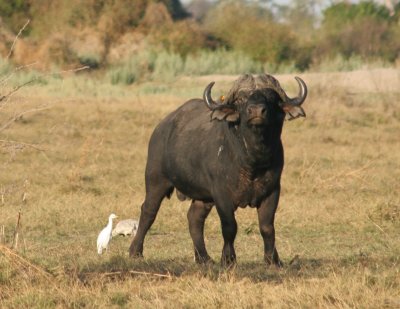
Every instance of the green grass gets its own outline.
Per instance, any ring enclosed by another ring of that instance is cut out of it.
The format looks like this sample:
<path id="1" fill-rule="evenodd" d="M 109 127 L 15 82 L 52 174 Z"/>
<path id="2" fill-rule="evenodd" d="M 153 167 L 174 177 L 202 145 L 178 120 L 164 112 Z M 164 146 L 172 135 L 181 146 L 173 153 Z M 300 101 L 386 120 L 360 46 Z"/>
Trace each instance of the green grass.
<path id="1" fill-rule="evenodd" d="M 348 94 L 349 89 L 335 87 L 337 76 L 320 74 L 316 77 L 305 75 L 310 91 L 305 107 L 308 118 L 285 123 L 283 138 L 286 160 L 282 183 L 282 195 L 276 218 L 277 247 L 286 266 L 282 269 L 267 268 L 263 263 L 262 240 L 258 232 L 257 215 L 254 209 L 239 209 L 236 214 L 239 227 L 236 243 L 238 263 L 233 270 L 224 270 L 219 264 L 222 242 L 219 220 L 214 209 L 206 223 L 206 243 L 210 254 L 217 263 L 209 266 L 197 266 L 193 261 L 193 249 L 186 222 L 187 203 L 181 203 L 175 198 L 164 201 L 156 221 L 146 239 L 143 260 L 132 260 L 127 256 L 131 238 L 114 238 L 109 253 L 102 256 L 96 254 L 96 237 L 112 211 L 122 218 L 138 218 L 144 195 L 144 171 L 149 137 L 154 127 L 164 116 L 191 97 L 200 97 L 209 78 L 184 78 L 166 83 L 148 82 L 127 87 L 104 84 L 81 75 L 75 78 L 52 79 L 46 84 L 23 88 L 1 110 L 0 125 L 16 113 L 48 104 L 50 109 L 26 114 L 0 133 L 0 139 L 38 145 L 43 151 L 21 144 L 0 144 L 0 189 L 4 202 L 0 201 L 0 226 L 5 225 L 6 246 L 11 244 L 19 208 L 23 209 L 18 252 L 25 262 L 0 252 L 0 308 L 178 308 L 261 308 L 265 307 L 282 308 L 397 308 L 400 300 L 400 245 L 398 234 L 400 227 L 399 191 L 400 167 L 400 119 L 399 92 L 373 93 L 367 88 L 360 92 Z M 217 79 L 215 96 L 228 90 L 231 78 Z M 286 89 L 295 91 L 293 79 L 279 78 Z M 50 274 L 45 276 L 34 264 Z M 26 192 L 26 201 L 20 199 Z"/>
<path id="2" fill-rule="evenodd" d="M 148 80 L 159 82 L 173 82 L 178 78 L 182 76 L 198 76 L 214 74 L 229 75 L 247 73 L 260 73 L 264 71 L 272 73 L 278 72 L 287 73 L 298 71 L 293 64 L 272 65 L 268 63 L 263 63 L 255 60 L 241 52 L 222 50 L 217 50 L 212 52 L 203 50 L 196 54 L 185 57 L 178 54 L 165 51 L 157 53 L 150 51 L 141 52 L 132 56 L 121 63 L 112 67 L 107 71 L 106 80 L 114 84 L 120 84 L 127 85 Z"/>

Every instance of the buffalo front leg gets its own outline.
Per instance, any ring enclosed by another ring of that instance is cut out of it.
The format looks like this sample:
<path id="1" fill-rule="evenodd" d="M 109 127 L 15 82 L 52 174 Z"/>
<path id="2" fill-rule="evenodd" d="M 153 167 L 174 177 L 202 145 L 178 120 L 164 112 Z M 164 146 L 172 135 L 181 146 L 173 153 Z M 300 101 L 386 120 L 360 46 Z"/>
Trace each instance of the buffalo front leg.
<path id="1" fill-rule="evenodd" d="M 237 225 L 234 213 L 234 208 L 228 205 L 224 204 L 217 204 L 217 211 L 220 218 L 224 243 L 221 260 L 221 264 L 224 266 L 230 266 L 236 262 L 236 256 L 234 248 L 234 242 L 237 232 Z"/>
<path id="2" fill-rule="evenodd" d="M 204 229 L 205 221 L 211 210 L 213 205 L 204 203 L 199 201 L 193 201 L 191 204 L 187 214 L 189 225 L 189 229 L 191 237 L 193 241 L 195 261 L 200 264 L 206 263 L 212 260 L 211 259 L 207 252 L 205 245 L 204 238 Z"/>
<path id="3" fill-rule="evenodd" d="M 143 256 L 143 249 L 144 239 L 148 231 L 154 222 L 162 201 L 166 195 L 170 194 L 173 188 L 167 181 L 160 180 L 157 187 L 151 187 L 147 191 L 144 203 L 142 204 L 140 217 L 137 232 L 130 246 L 129 253 L 130 257 L 139 257 Z"/>
<path id="4" fill-rule="evenodd" d="M 280 193 L 280 186 L 278 186 L 261 204 L 258 208 L 259 229 L 264 241 L 264 260 L 268 265 L 273 264 L 280 267 L 282 266 L 275 244 L 275 238 L 274 219 L 276 210 L 278 205 Z"/>

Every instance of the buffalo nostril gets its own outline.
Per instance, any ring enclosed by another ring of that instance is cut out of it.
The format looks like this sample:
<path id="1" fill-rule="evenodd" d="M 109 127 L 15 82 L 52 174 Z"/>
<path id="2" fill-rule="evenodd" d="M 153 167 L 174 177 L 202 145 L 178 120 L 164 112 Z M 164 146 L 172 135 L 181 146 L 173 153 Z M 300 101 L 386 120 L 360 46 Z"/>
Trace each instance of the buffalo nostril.
<path id="1" fill-rule="evenodd" d="M 267 112 L 267 111 L 266 107 L 262 107 L 261 110 L 261 114 L 262 116 L 266 116 Z"/>

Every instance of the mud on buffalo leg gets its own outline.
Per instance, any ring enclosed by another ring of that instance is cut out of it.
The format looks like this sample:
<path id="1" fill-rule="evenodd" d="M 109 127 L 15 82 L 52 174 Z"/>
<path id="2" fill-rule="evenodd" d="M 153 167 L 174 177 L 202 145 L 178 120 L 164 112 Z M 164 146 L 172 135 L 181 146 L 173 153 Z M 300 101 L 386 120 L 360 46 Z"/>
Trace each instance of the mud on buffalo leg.
<path id="1" fill-rule="evenodd" d="M 264 259 L 267 264 L 274 264 L 280 267 L 282 266 L 278 253 L 275 246 L 275 238 L 274 219 L 276 210 L 278 205 L 280 193 L 280 185 L 261 203 L 261 205 L 258 209 L 258 215 L 260 232 L 263 238 L 264 242 Z"/>
<path id="2" fill-rule="evenodd" d="M 222 228 L 222 232 L 224 241 L 224 244 L 222 252 L 221 263 L 224 266 L 228 266 L 236 262 L 236 256 L 234 248 L 234 241 L 236 236 L 237 230 L 237 224 L 234 213 L 234 207 L 228 203 L 220 203 L 219 204 L 217 200 L 216 206 L 218 214 L 220 218 Z"/>
<path id="3" fill-rule="evenodd" d="M 211 260 L 210 256 L 208 254 L 205 246 L 204 237 L 204 227 L 205 221 L 210 212 L 212 208 L 212 204 L 206 204 L 200 201 L 193 201 L 188 211 L 187 216 L 189 224 L 189 229 L 191 237 L 193 241 L 194 247 L 195 261 L 200 264 L 205 263 Z"/>
<path id="4" fill-rule="evenodd" d="M 156 186 L 147 186 L 145 201 L 142 205 L 141 210 L 138 229 L 136 235 L 131 243 L 129 252 L 131 257 L 139 257 L 143 255 L 143 247 L 144 239 L 149 229 L 152 225 L 155 219 L 161 204 L 161 203 L 165 196 L 172 194 L 173 187 L 167 179 L 158 178 Z"/>

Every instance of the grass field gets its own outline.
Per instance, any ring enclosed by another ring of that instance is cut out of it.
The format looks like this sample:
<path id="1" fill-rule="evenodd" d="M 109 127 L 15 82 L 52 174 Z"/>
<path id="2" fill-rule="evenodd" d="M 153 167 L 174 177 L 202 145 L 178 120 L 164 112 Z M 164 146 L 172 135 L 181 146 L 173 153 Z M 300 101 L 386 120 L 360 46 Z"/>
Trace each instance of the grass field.
<path id="1" fill-rule="evenodd" d="M 0 111 L 0 227 L 4 226 L 5 233 L 0 253 L 0 308 L 9 308 L 277 308 L 400 308 L 400 72 L 393 70 L 377 70 L 361 72 L 301 75 L 309 86 L 309 97 L 304 105 L 308 118 L 285 123 L 283 137 L 286 161 L 282 182 L 282 195 L 276 218 L 277 247 L 285 265 L 283 269 L 267 268 L 263 263 L 263 250 L 255 209 L 239 209 L 236 214 L 239 227 L 236 243 L 238 263 L 234 270 L 224 270 L 219 265 L 199 266 L 193 262 L 193 252 L 186 219 L 187 203 L 181 203 L 174 197 L 164 201 L 156 221 L 146 239 L 143 261 L 128 258 L 129 238 L 113 238 L 109 253 L 99 257 L 96 252 L 96 236 L 106 224 L 109 213 L 114 212 L 121 218 L 138 218 L 144 194 L 144 172 L 148 141 L 153 128 L 164 116 L 191 97 L 200 97 L 204 88 L 212 79 L 216 79 L 215 96 L 225 93 L 234 77 L 219 76 L 181 79 L 167 84 L 143 84 L 139 86 L 124 87 L 105 85 L 80 77 L 69 77 L 21 89 Z M 213 210 L 206 224 L 206 242 L 211 256 L 218 263 L 222 247 L 222 237 L 217 213 Z M 22 212 L 17 251 L 9 250 L 20 208 Z M 297 92 L 293 75 L 277 76 L 291 95 Z"/>

